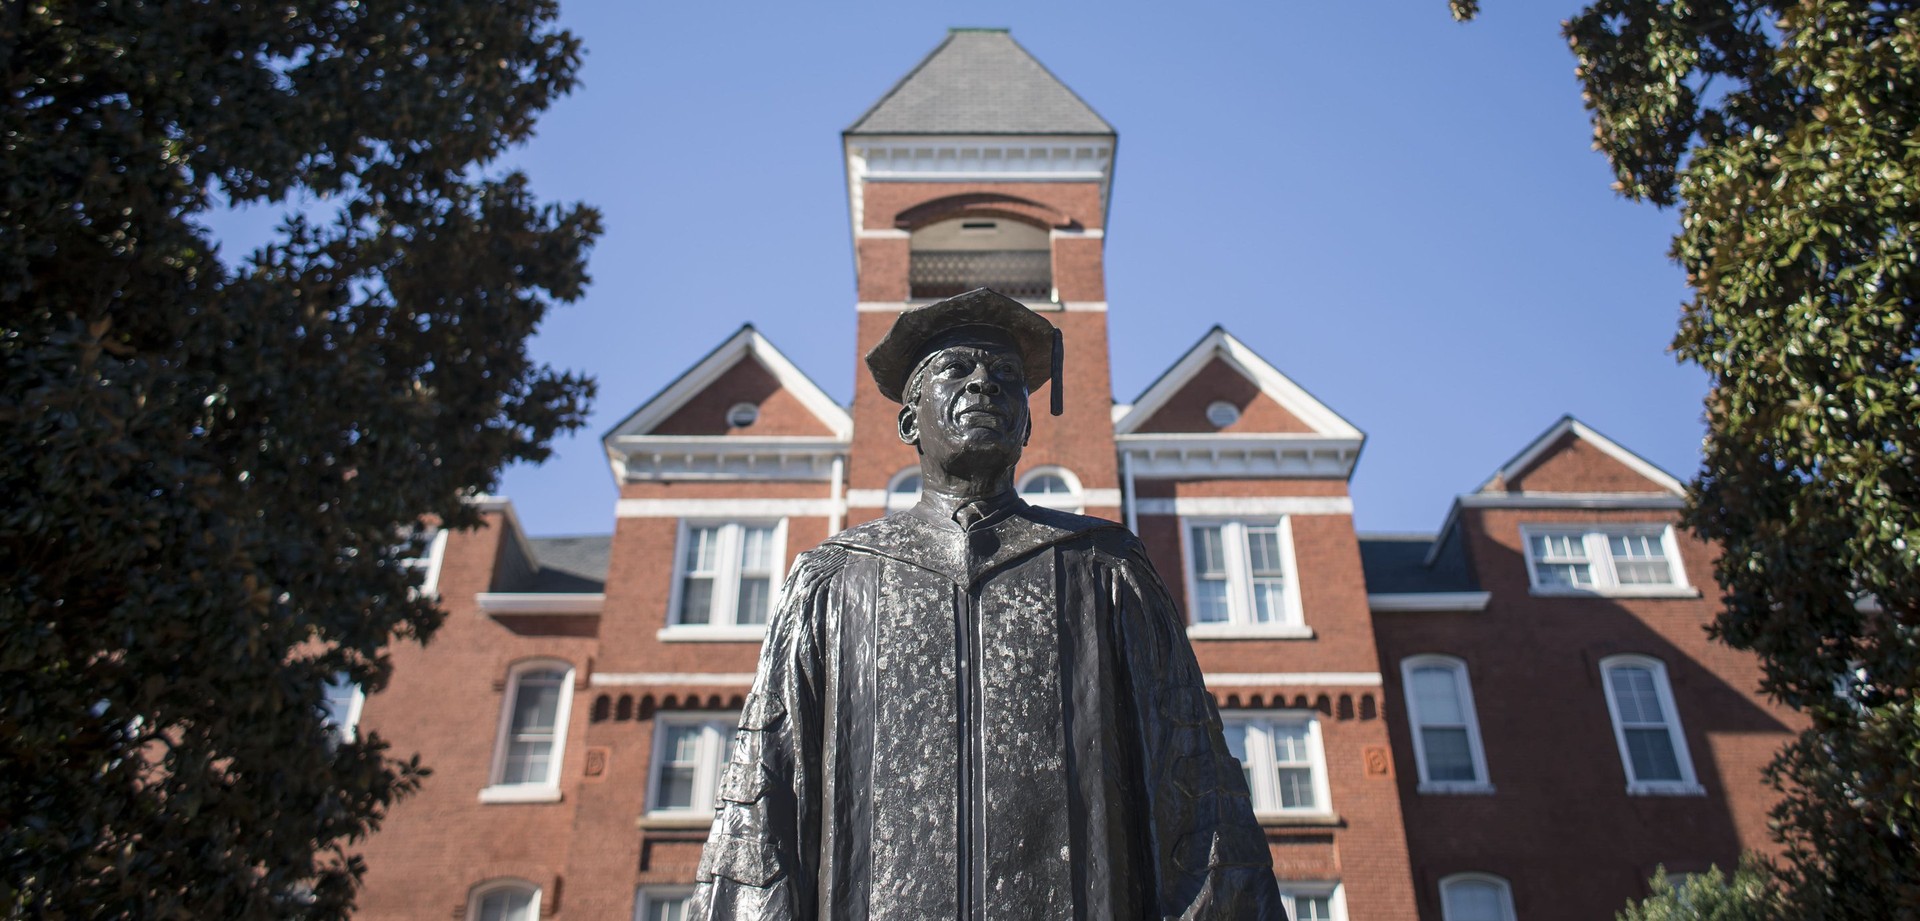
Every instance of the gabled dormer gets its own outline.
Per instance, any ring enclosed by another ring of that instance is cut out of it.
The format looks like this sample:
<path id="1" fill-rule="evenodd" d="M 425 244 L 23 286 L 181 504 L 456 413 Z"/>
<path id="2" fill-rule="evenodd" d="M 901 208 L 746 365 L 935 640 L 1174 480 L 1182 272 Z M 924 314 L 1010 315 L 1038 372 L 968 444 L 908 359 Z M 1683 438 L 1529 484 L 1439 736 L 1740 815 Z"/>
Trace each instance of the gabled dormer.
<path id="1" fill-rule="evenodd" d="M 1216 326 L 1148 387 L 1132 405 L 1116 410 L 1115 435 L 1122 454 L 1128 457 L 1136 476 L 1196 477 L 1349 478 L 1366 435 L 1221 327 Z"/>
<path id="2" fill-rule="evenodd" d="M 850 415 L 750 325 L 746 325 L 613 428 L 603 439 L 615 477 L 621 483 L 652 480 L 743 479 L 827 479 L 834 460 L 844 454 L 853 432 Z"/>
<path id="3" fill-rule="evenodd" d="M 1555 496 L 1575 499 L 1587 495 L 1685 495 L 1684 486 L 1670 474 L 1567 414 L 1492 474 L 1472 495 L 1489 497 L 1532 498 L 1538 501 L 1551 501 Z"/>

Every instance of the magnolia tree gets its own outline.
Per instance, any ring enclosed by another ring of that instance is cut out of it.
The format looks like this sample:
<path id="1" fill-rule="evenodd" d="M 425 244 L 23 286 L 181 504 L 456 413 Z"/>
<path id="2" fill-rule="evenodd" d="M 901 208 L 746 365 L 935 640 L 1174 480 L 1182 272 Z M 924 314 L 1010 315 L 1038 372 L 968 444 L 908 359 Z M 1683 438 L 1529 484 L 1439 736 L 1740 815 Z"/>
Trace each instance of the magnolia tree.
<path id="1" fill-rule="evenodd" d="M 1717 638 L 1762 658 L 1765 693 L 1805 714 L 1808 727 L 1778 755 L 1770 774 L 1785 795 L 1774 816 L 1787 853 L 1777 879 L 1788 918 L 1920 918 L 1920 523 L 1920 79 L 1920 13 L 1912 3 L 1856 0 L 1598 0 L 1565 24 L 1601 151 L 1610 159 L 1626 196 L 1679 209 L 1680 229 L 1671 249 L 1693 289 L 1674 348 L 1710 374 L 1704 467 L 1695 481 L 1686 517 L 1691 527 L 1723 548 L 1716 570 L 1726 606 L 1710 628 Z M 1472 16 L 1472 2 L 1454 2 L 1456 16 Z"/>
<path id="2" fill-rule="evenodd" d="M 362 868 L 351 848 L 426 771 L 371 734 L 343 742 L 322 716 L 323 687 L 338 676 L 377 689 L 395 639 L 425 641 L 442 615 L 415 590 L 424 523 L 474 524 L 462 498 L 490 486 L 504 463 L 543 458 L 553 435 L 580 425 L 591 384 L 531 362 L 524 344 L 548 307 L 580 296 L 599 218 L 590 208 L 539 204 L 521 176 L 490 166 L 576 78 L 579 42 L 554 27 L 554 0 L 265 0 L 243 3 L 33 0 L 0 11 L 0 558 L 0 912 L 16 918 L 344 918 Z M 304 214 L 229 269 L 202 219 L 227 202 L 285 208 Z"/>

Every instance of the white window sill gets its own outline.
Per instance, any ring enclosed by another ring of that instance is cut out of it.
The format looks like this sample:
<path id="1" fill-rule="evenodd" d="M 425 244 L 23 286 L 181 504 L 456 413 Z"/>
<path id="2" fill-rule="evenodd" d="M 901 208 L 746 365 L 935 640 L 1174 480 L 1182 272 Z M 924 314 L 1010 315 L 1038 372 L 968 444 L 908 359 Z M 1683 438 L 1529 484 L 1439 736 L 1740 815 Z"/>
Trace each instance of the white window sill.
<path id="1" fill-rule="evenodd" d="M 541 784 L 514 784 L 512 785 L 495 785 L 484 788 L 479 792 L 478 799 L 483 804 L 550 803 L 562 801 L 562 794 L 558 787 Z"/>
<path id="2" fill-rule="evenodd" d="M 642 829 L 665 830 L 692 830 L 709 828 L 714 820 L 714 814 L 707 812 L 687 812 L 664 811 L 645 814 L 635 824 Z"/>
<path id="3" fill-rule="evenodd" d="M 1490 783 L 1452 781 L 1439 781 L 1437 782 L 1422 782 L 1417 785 L 1417 792 L 1421 794 L 1450 795 L 1493 795 L 1497 789 Z"/>
<path id="4" fill-rule="evenodd" d="M 663 642 L 763 642 L 766 632 L 766 625 L 756 624 L 752 625 L 672 625 L 657 631 L 657 638 Z"/>
<path id="5" fill-rule="evenodd" d="M 1706 789 L 1697 783 L 1675 782 L 1634 782 L 1627 785 L 1626 792 L 1634 796 L 1706 796 Z"/>
<path id="6" fill-rule="evenodd" d="M 1557 586 L 1533 586 L 1529 593 L 1536 597 L 1603 597 L 1689 599 L 1701 597 L 1701 592 L 1691 587 L 1670 585 L 1649 585 L 1641 586 L 1583 587 Z"/>
<path id="7" fill-rule="evenodd" d="M 1255 817 L 1258 824 L 1264 827 L 1312 826 L 1339 826 L 1343 821 L 1336 813 L 1328 812 L 1300 811 L 1302 812 L 1256 812 Z"/>
<path id="8" fill-rule="evenodd" d="M 1189 625 L 1187 631 L 1189 638 L 1194 640 L 1211 639 L 1312 639 L 1315 634 L 1311 627 L 1295 624 L 1257 624 L 1210 623 Z"/>

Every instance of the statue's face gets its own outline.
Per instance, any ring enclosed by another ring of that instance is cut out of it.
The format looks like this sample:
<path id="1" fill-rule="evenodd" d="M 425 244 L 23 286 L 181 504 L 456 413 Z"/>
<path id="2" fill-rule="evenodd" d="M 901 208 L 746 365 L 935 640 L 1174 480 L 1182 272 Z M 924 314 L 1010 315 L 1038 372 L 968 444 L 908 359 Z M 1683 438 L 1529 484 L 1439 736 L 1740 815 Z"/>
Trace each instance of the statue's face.
<path id="1" fill-rule="evenodd" d="M 939 469 L 969 476 L 993 476 L 1015 465 L 1029 432 L 1028 393 L 1020 354 L 1011 344 L 984 339 L 942 346 L 922 362 L 918 374 L 918 389 L 900 415 L 901 439 L 918 446 L 927 462 Z"/>

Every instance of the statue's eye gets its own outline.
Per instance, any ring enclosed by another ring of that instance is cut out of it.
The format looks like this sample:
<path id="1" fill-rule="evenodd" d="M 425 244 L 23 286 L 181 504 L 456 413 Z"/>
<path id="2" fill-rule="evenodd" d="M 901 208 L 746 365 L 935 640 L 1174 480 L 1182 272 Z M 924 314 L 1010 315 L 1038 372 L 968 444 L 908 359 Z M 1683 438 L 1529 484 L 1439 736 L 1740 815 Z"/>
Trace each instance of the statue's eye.
<path id="1" fill-rule="evenodd" d="M 1011 379 L 1019 376 L 1019 369 L 1012 362 L 998 362 L 993 369 L 993 373 L 997 376 L 1003 378 Z"/>

